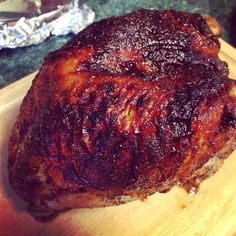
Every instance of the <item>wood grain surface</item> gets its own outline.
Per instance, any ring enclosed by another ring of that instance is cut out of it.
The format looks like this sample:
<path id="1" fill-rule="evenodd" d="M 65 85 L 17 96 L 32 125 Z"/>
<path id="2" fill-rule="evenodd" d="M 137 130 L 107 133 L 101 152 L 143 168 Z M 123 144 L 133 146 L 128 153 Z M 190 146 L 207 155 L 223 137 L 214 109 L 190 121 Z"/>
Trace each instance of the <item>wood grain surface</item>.
<path id="1" fill-rule="evenodd" d="M 236 151 L 226 160 L 224 164 L 216 174 L 202 183 L 198 194 L 194 195 L 188 195 L 183 189 L 176 187 L 168 193 L 164 194 L 157 193 L 150 197 L 145 202 L 137 201 L 131 202 L 124 205 L 103 208 L 85 209 L 76 209 L 60 215 L 56 219 L 49 223 L 40 223 L 35 221 L 26 211 L 26 204 L 20 199 L 15 194 L 8 184 L 7 175 L 7 145 L 9 134 L 17 115 L 20 104 L 31 84 L 31 82 L 35 75 L 34 73 L 14 83 L 0 91 L 0 236 L 34 236 L 40 235 L 45 236 L 50 235 L 89 236 L 106 235 L 110 236 L 117 235 L 121 236 L 126 235 L 134 236 L 138 235 L 142 236 L 149 235 L 170 235 L 177 236 L 181 235 L 208 236 L 236 236 Z M 236 50 L 221 39 L 221 50 L 220 57 L 229 63 L 230 77 L 236 80 Z"/>

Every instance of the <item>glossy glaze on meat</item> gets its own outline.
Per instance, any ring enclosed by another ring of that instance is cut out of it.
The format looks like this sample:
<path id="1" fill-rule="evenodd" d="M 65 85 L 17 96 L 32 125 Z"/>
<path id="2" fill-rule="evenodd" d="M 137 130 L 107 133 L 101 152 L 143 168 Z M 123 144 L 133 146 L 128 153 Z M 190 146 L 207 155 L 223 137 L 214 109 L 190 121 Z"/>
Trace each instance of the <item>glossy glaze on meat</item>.
<path id="1" fill-rule="evenodd" d="M 9 143 L 9 178 L 11 186 L 25 201 L 29 202 L 29 207 L 36 218 L 43 220 L 60 212 L 77 207 L 97 207 L 123 203 L 136 198 L 143 198 L 155 192 L 166 192 L 176 185 L 181 185 L 187 188 L 196 187 L 199 181 L 209 176 L 217 170 L 223 159 L 227 157 L 235 147 L 236 83 L 228 78 L 228 69 L 226 64 L 218 59 L 219 46 L 218 35 L 214 35 L 201 15 L 171 11 L 140 10 L 129 14 L 100 21 L 91 25 L 77 35 L 62 48 L 48 55 L 23 103 Z"/>

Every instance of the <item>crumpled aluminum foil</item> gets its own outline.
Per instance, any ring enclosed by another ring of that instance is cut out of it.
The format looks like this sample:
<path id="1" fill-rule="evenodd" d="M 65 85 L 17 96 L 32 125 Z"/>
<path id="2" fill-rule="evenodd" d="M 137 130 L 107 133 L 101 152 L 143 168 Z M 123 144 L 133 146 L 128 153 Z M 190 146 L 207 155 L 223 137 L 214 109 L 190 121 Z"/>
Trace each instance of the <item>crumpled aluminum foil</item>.
<path id="1" fill-rule="evenodd" d="M 21 18 L 15 22 L 7 21 L 0 22 L 0 48 L 12 48 L 21 47 L 38 44 L 44 40 L 51 35 L 65 35 L 71 32 L 73 33 L 77 33 L 90 24 L 94 21 L 95 15 L 94 11 L 85 4 L 81 6 L 76 5 L 64 6 L 58 6 L 58 9 L 50 12 L 45 13 L 39 16 L 28 19 L 24 17 Z"/>

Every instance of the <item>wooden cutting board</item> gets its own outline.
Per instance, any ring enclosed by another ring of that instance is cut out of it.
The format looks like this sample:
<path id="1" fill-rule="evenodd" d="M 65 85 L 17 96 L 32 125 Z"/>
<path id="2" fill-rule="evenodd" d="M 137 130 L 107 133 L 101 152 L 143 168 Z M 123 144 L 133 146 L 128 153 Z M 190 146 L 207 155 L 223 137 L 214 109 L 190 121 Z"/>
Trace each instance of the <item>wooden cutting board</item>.
<path id="1" fill-rule="evenodd" d="M 81 235 L 85 236 L 98 235 L 106 235 L 110 236 L 117 235 L 121 236 L 126 235 L 130 236 L 161 235 L 174 235 L 215 236 L 236 235 L 236 151 L 226 160 L 222 168 L 213 176 L 202 183 L 198 194 L 194 195 L 188 195 L 183 189 L 175 187 L 169 193 L 163 194 L 157 193 L 150 197 L 145 202 L 137 201 L 131 202 L 127 204 L 113 207 L 89 209 L 76 209 L 60 215 L 53 221 L 49 223 L 37 223 L 25 210 L 25 203 L 16 196 L 8 184 L 7 175 L 7 145 L 9 133 L 16 118 L 22 98 L 26 93 L 30 86 L 35 73 L 34 73 L 14 83 L 0 91 L 0 236 L 16 236 L 41 235 L 45 236 L 50 235 Z M 230 77 L 236 79 L 236 50 L 225 42 L 221 40 L 222 47 L 220 55 L 222 59 L 228 62 L 230 70 Z"/>

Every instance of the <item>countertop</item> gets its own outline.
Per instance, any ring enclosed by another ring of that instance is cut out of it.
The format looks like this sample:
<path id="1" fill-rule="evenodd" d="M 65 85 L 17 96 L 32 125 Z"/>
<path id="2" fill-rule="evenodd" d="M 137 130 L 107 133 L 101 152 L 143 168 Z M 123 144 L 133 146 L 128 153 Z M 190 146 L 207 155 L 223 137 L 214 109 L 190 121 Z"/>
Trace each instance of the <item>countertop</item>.
<path id="1" fill-rule="evenodd" d="M 86 3 L 96 12 L 96 21 L 115 15 L 120 15 L 139 8 L 148 8 L 167 9 L 171 8 L 176 10 L 202 13 L 211 15 L 215 17 L 223 27 L 224 31 L 222 37 L 232 45 L 236 47 L 236 0 L 174 0 L 176 1 L 168 0 L 128 0 L 124 1 L 120 0 L 90 0 Z M 52 36 L 42 43 L 35 46 L 13 49 L 4 49 L 0 50 L 0 88 L 1 88 L 40 68 L 44 58 L 48 52 L 59 48 L 69 40 L 73 35 L 68 35 L 66 36 Z"/>

